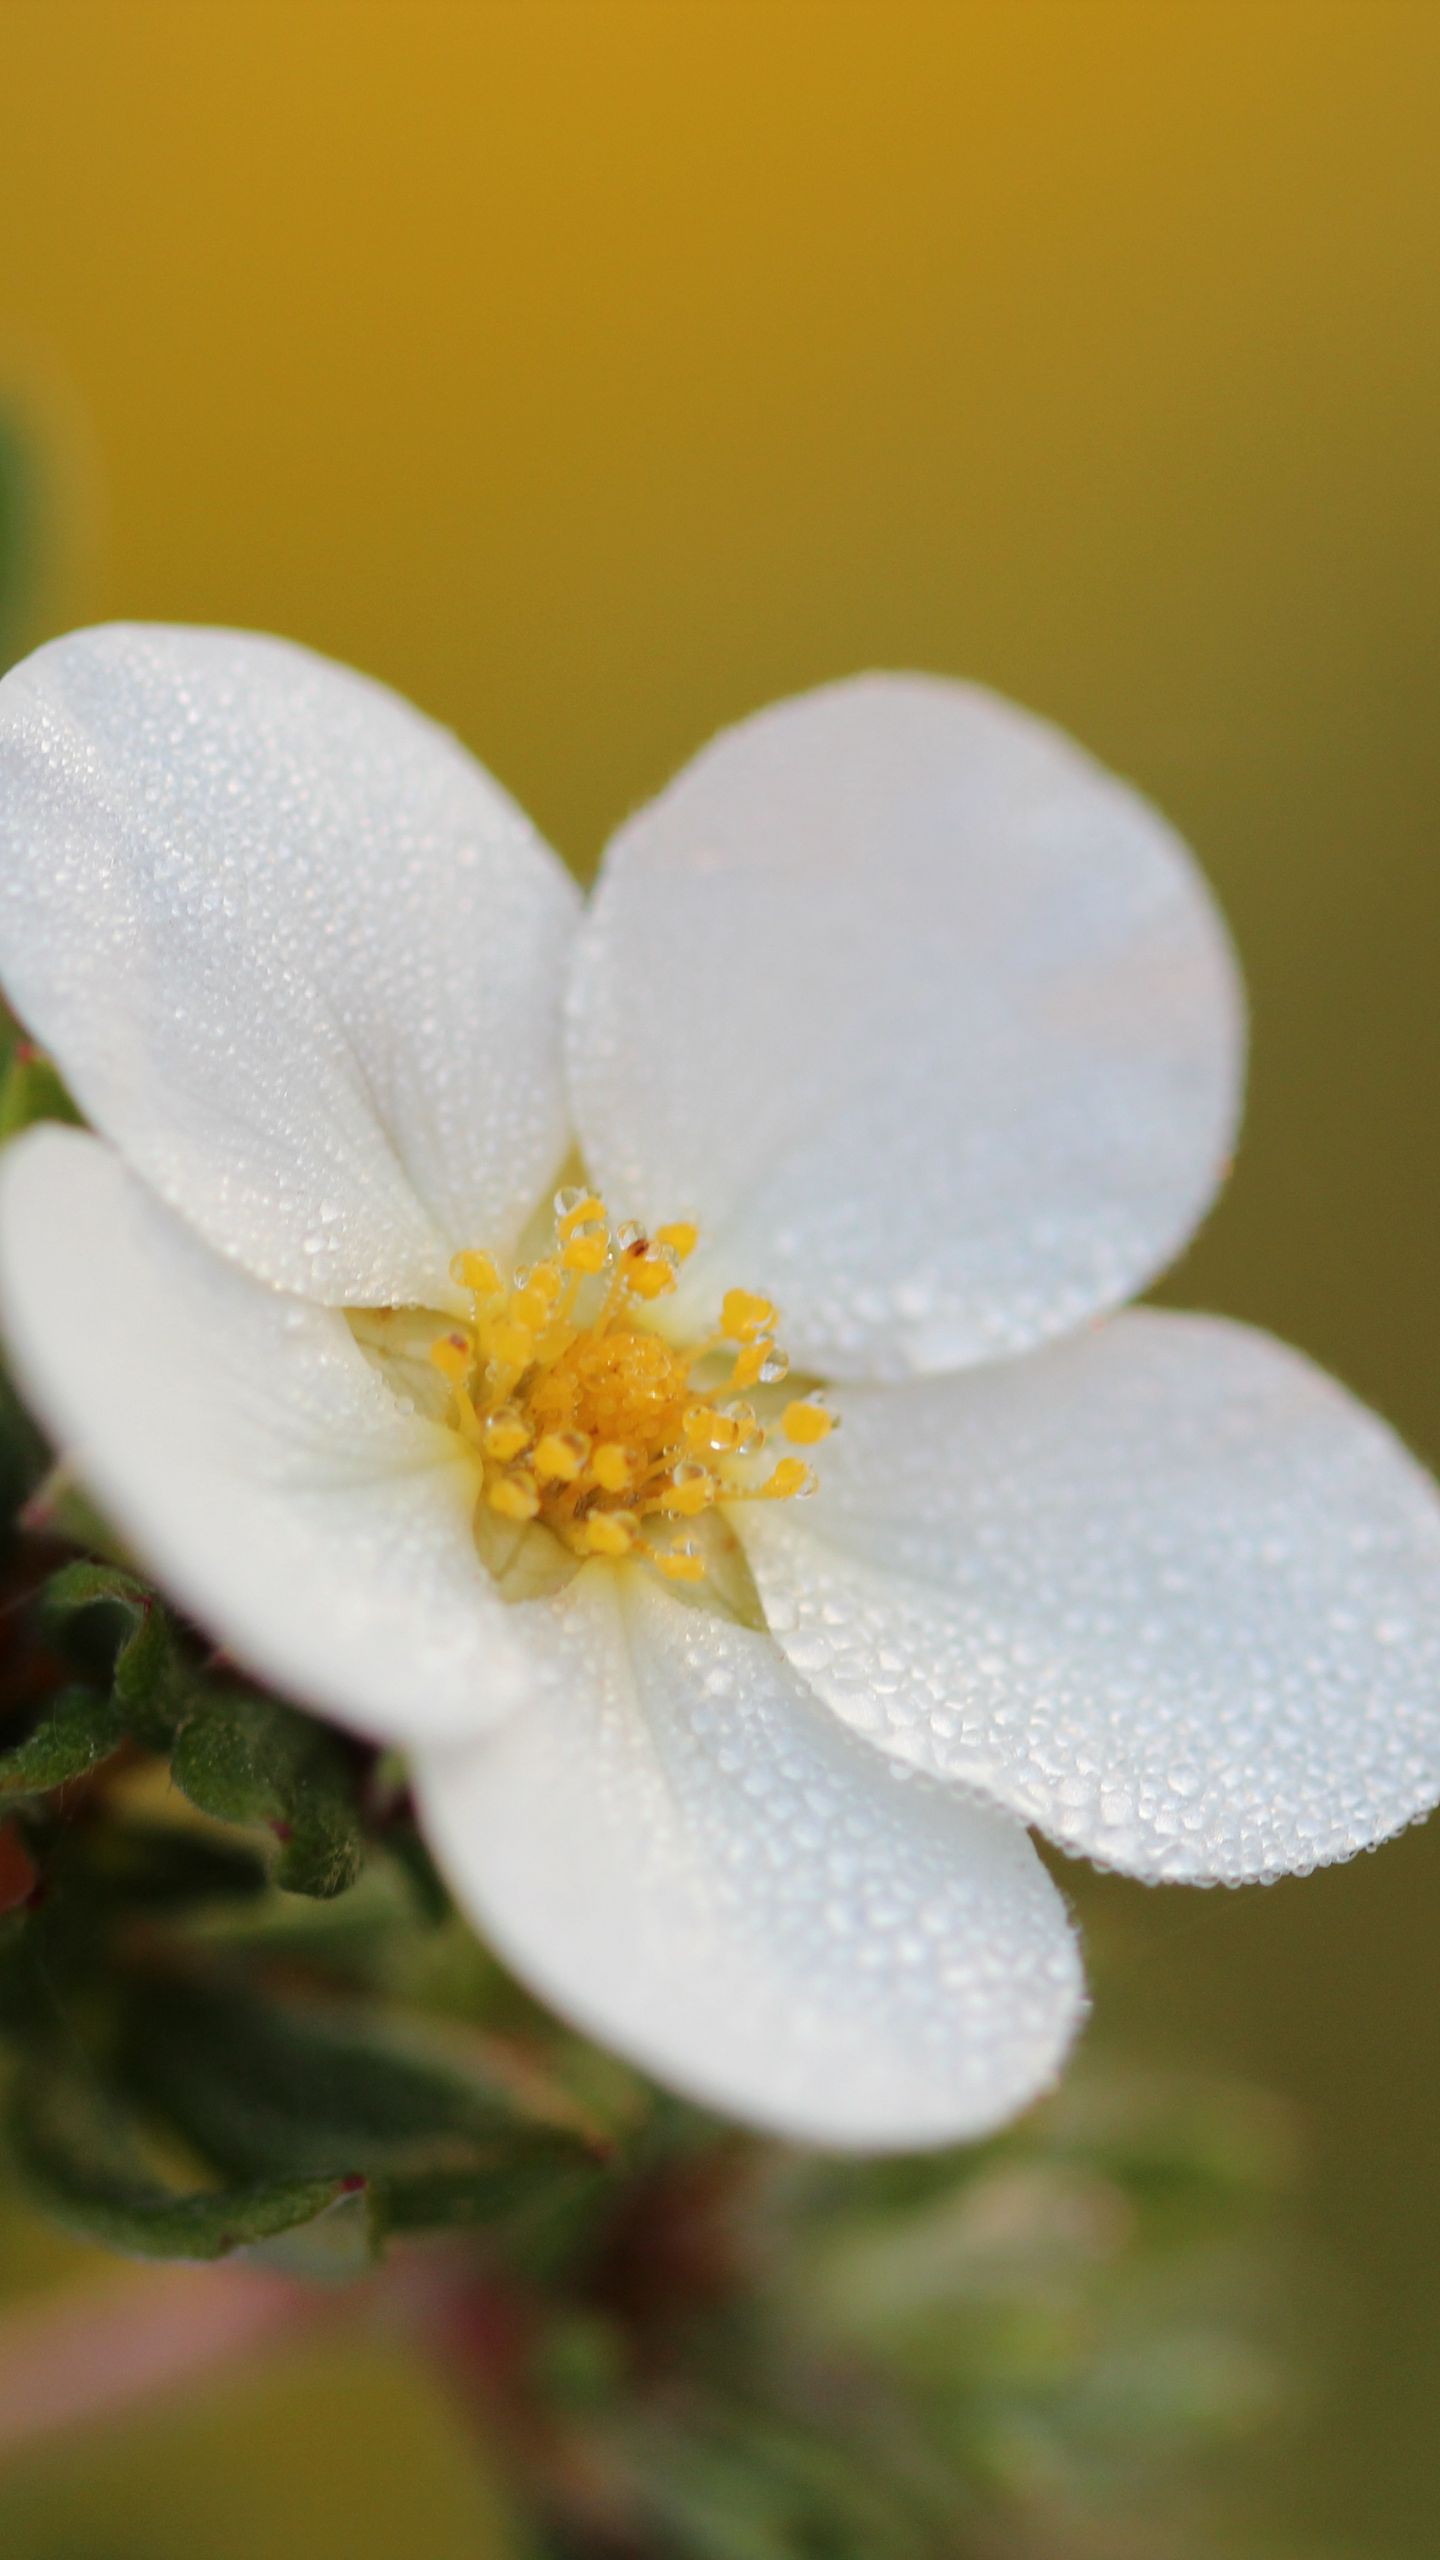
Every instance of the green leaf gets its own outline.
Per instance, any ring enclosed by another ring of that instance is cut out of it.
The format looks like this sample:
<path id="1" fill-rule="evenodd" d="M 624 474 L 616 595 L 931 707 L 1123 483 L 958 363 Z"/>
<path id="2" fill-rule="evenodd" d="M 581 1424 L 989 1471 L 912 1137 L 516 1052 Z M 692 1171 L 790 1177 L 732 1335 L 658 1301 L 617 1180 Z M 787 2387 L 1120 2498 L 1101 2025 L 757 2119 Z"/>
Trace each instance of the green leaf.
<path id="1" fill-rule="evenodd" d="M 192 1701 L 195 1684 L 164 1606 L 143 1583 L 115 1566 L 86 1560 L 67 1565 L 49 1579 L 42 1596 L 41 1621 L 51 1638 L 92 1677 L 105 1677 L 125 1729 L 150 1746 L 164 1748 Z"/>
<path id="2" fill-rule="evenodd" d="M 21 2078 L 11 2108 L 10 2133 L 16 2159 L 33 2193 L 58 2219 L 87 2238 L 135 2256 L 209 2261 L 311 2222 L 354 2189 L 344 2177 L 259 2180 L 212 2190 L 184 2190 L 165 2184 L 146 2163 L 132 2127 L 77 2074 L 51 2067 L 33 2069 Z"/>
<path id="3" fill-rule="evenodd" d="M 43 1794 L 89 1772 L 111 1755 L 125 1739 L 125 1720 L 115 1700 L 81 1687 L 69 1687 L 49 1699 L 26 1737 L 0 1754 L 0 1799 Z"/>
<path id="4" fill-rule="evenodd" d="M 172 1980 L 138 1987 L 127 2018 L 121 2063 L 130 2090 L 158 2109 L 226 2176 L 369 2171 L 418 2152 L 450 2162 L 517 2121 L 510 2094 L 440 2060 L 411 2039 L 408 2049 L 381 2024 L 308 2006 L 281 2006 L 234 1985 Z"/>
<path id="5" fill-rule="evenodd" d="M 459 2227 L 481 2229 L 530 2262 L 568 2245 L 603 2194 L 608 2164 L 571 2130 L 526 2115 L 511 2089 L 489 2078 L 480 2062 L 409 2030 L 402 2041 L 382 2019 L 274 2004 L 239 1986 L 174 1980 L 138 1986 L 115 2061 L 128 2099 L 229 2180 L 330 2176 L 364 2182 L 372 2247 L 400 2233 Z"/>
<path id="6" fill-rule="evenodd" d="M 455 2169 L 419 2170 L 392 2169 L 371 2181 L 369 2202 L 372 2239 L 377 2249 L 390 2238 L 445 2229 L 479 2230 L 503 2243 L 511 2259 L 521 2259 L 531 2273 L 547 2272 L 589 2232 L 609 2188 L 601 2166 L 570 2135 L 533 2128 L 492 2143 L 489 2156 Z"/>
<path id="7" fill-rule="evenodd" d="M 328 1899 L 354 1883 L 365 1857 L 355 1758 L 343 1740 L 326 1727 L 274 1700 L 246 1690 L 205 1686 L 185 1659 L 169 1614 L 154 1593 L 132 1575 L 112 1565 L 87 1560 L 68 1565 L 50 1579 L 43 1597 L 42 1620 L 51 1637 L 92 1674 L 106 1678 L 123 1728 L 154 1749 L 169 1750 L 174 1781 L 197 1808 L 221 1822 L 263 1826 L 282 1844 L 275 1879 L 290 1892 Z"/>
<path id="8" fill-rule="evenodd" d="M 171 1767 L 176 1783 L 200 1810 L 222 1821 L 266 1826 L 282 1845 L 275 1876 L 285 1890 L 324 1899 L 343 1892 L 357 1879 L 366 1856 L 355 1761 L 343 1741 L 326 1727 L 272 1700 L 251 1692 L 216 1692 L 195 1700 L 174 1741 Z"/>

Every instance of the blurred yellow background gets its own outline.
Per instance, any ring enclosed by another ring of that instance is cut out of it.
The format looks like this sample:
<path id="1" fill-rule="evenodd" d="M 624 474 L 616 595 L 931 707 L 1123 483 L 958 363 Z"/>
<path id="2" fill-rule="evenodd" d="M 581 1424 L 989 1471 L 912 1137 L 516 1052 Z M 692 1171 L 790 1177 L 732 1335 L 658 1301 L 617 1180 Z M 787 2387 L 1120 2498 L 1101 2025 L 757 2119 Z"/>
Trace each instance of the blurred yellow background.
<path id="1" fill-rule="evenodd" d="M 38 440 L 49 563 L 33 632 L 120 613 L 281 629 L 382 675 L 458 728 L 583 869 L 621 813 L 718 724 L 770 696 L 875 661 L 976 675 L 1056 717 L 1153 793 L 1194 839 L 1234 923 L 1256 1004 L 1252 1113 L 1234 1188 L 1168 1294 L 1273 1325 L 1338 1370 L 1440 1461 L 1440 616 L 1440 8 L 1397 0 L 883 0 L 5 0 L 0 13 L 0 395 Z M 1371 1861 L 1262 1894 L 1153 1895 L 1067 1870 L 1098 1957 L 1105 2043 L 1255 2073 L 1300 2105 L 1311 2164 L 1304 2211 L 1331 2264 L 1323 2399 L 1308 2436 L 1271 2447 L 1256 2492 L 1262 2511 L 1311 2548 L 1373 2560 L 1435 2552 L 1440 2172 L 1440 1824 Z M 26 2559 L 230 2551 L 177 2509 L 154 2447 L 178 2426 L 239 2551 L 475 2552 L 483 2508 L 435 2407 L 370 2372 L 352 2407 L 396 2409 L 397 2460 L 434 2492 L 403 2532 L 365 2477 L 239 2525 L 226 2502 L 279 2399 L 130 2427 L 123 2442 L 0 2488 L 0 2535 Z"/>

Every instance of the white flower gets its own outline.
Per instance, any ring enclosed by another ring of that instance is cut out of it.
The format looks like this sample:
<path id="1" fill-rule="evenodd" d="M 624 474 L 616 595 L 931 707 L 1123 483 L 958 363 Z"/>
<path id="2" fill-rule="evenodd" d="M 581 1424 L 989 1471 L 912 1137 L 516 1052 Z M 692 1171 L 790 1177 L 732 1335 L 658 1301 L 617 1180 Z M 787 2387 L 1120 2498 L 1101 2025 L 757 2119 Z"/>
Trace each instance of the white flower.
<path id="1" fill-rule="evenodd" d="M 973 688 L 915 677 L 865 678 L 777 706 L 722 737 L 614 839 L 590 909 L 517 809 L 456 743 L 377 686 L 275 640 L 107 628 L 47 647 L 0 684 L 0 978 L 100 1134 L 30 1133 L 0 1170 L 0 1287 L 13 1355 L 36 1409 L 160 1578 L 243 1662 L 299 1699 L 412 1751 L 424 1821 L 462 1901 L 539 1993 L 683 2091 L 783 2132 L 843 2144 L 921 2144 L 992 2128 L 1053 2077 L 1084 2005 L 1073 1932 L 1024 1826 L 1138 1876 L 1241 1881 L 1341 1857 L 1395 1830 L 1440 1796 L 1440 1501 L 1388 1431 L 1294 1353 L 1229 1322 L 1144 1311 L 1102 1319 L 1176 1252 L 1221 1177 L 1238 1106 L 1242 1013 L 1225 937 L 1185 850 L 1151 809 L 1046 726 Z M 596 1275 L 618 1217 L 644 1223 Z M 777 1304 L 794 1371 L 778 1386 Z"/>

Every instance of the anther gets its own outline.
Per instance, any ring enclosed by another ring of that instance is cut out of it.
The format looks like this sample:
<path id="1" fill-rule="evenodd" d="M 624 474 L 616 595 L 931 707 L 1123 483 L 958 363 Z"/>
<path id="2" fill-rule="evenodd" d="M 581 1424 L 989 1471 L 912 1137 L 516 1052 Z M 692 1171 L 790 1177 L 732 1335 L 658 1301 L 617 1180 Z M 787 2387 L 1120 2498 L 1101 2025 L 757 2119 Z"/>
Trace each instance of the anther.
<path id="1" fill-rule="evenodd" d="M 627 1271 L 627 1283 L 631 1293 L 645 1301 L 653 1301 L 676 1287 L 676 1276 L 672 1261 L 656 1251 L 635 1262 Z"/>
<path id="2" fill-rule="evenodd" d="M 634 1452 L 623 1444 L 616 1442 L 605 1442 L 596 1447 L 591 1454 L 590 1473 L 600 1489 L 614 1493 L 624 1491 L 631 1483 L 638 1463 Z"/>
<path id="3" fill-rule="evenodd" d="M 532 1462 L 536 1477 L 543 1482 L 574 1483 L 579 1476 L 590 1453 L 590 1443 L 585 1435 L 577 1431 L 548 1432 L 535 1445 Z"/>
<path id="4" fill-rule="evenodd" d="M 451 1276 L 460 1285 L 478 1296 L 488 1297 L 500 1293 L 502 1284 L 498 1270 L 492 1258 L 483 1252 L 461 1251 L 453 1257 L 450 1267 Z"/>
<path id="5" fill-rule="evenodd" d="M 594 1192 L 577 1186 L 561 1188 L 554 1196 L 553 1205 L 560 1234 L 566 1238 L 581 1226 L 596 1222 L 604 1223 L 606 1218 L 604 1203 Z"/>
<path id="6" fill-rule="evenodd" d="M 736 1428 L 735 1454 L 743 1458 L 756 1455 L 765 1445 L 767 1436 L 752 1406 L 742 1400 L 725 1409 L 725 1418 Z"/>
<path id="7" fill-rule="evenodd" d="M 682 1423 L 686 1439 L 692 1449 L 702 1453 L 728 1453 L 736 1449 L 744 1435 L 744 1424 L 735 1414 L 720 1411 L 707 1404 L 700 1403 L 688 1408 Z"/>
<path id="8" fill-rule="evenodd" d="M 725 1338 L 746 1345 L 774 1326 L 778 1319 L 778 1310 L 767 1298 L 741 1288 L 731 1288 L 723 1297 L 721 1315 Z"/>
<path id="9" fill-rule="evenodd" d="M 637 1544 L 640 1525 L 635 1514 L 627 1511 L 595 1512 L 581 1524 L 576 1534 L 577 1544 L 587 1551 L 600 1556 L 619 1557 L 631 1552 Z"/>
<path id="10" fill-rule="evenodd" d="M 603 1269 L 609 1253 L 609 1240 L 607 1230 L 602 1226 L 598 1228 L 584 1228 L 569 1235 L 563 1246 L 561 1259 L 567 1271 L 593 1277 Z"/>
<path id="11" fill-rule="evenodd" d="M 540 1507 L 539 1490 L 534 1478 L 523 1471 L 516 1471 L 495 1479 L 486 1489 L 486 1498 L 490 1507 L 500 1515 L 518 1521 L 528 1521 L 535 1517 Z"/>
<path id="12" fill-rule="evenodd" d="M 482 1439 L 486 1454 L 502 1464 L 517 1456 L 528 1447 L 532 1436 L 528 1424 L 515 1407 L 500 1407 L 483 1424 Z"/>
<path id="13" fill-rule="evenodd" d="M 534 1336 L 529 1329 L 508 1315 L 497 1319 L 485 1328 L 482 1339 L 488 1357 L 503 1369 L 521 1370 L 530 1364 L 534 1350 Z"/>
<path id="14" fill-rule="evenodd" d="M 720 1489 L 710 1471 L 693 1460 L 682 1460 L 673 1467 L 668 1482 L 659 1487 L 656 1498 L 658 1506 L 667 1512 L 691 1517 L 710 1507 Z"/>
<path id="15" fill-rule="evenodd" d="M 666 1578 L 677 1581 L 697 1582 L 705 1578 L 706 1568 L 704 1559 L 695 1543 L 687 1540 L 677 1542 L 665 1548 L 648 1547 L 646 1552 L 650 1560 Z"/>
<path id="16" fill-rule="evenodd" d="M 822 1442 L 836 1427 L 836 1418 L 816 1394 L 788 1403 L 782 1418 L 782 1428 L 786 1439 L 800 1446 L 811 1446 Z"/>
<path id="17" fill-rule="evenodd" d="M 735 1358 L 728 1382 L 732 1389 L 744 1389 L 760 1383 L 764 1376 L 767 1360 L 775 1347 L 769 1338 L 761 1339 L 740 1349 Z"/>
<path id="18" fill-rule="evenodd" d="M 469 1337 L 457 1331 L 438 1336 L 431 1344 L 428 1355 L 432 1364 L 453 1385 L 460 1385 L 468 1375 L 473 1355 Z"/>
<path id="19" fill-rule="evenodd" d="M 550 1320 L 562 1284 L 560 1274 L 551 1264 L 540 1264 L 528 1275 L 523 1285 L 517 1285 L 510 1295 L 508 1311 L 511 1318 L 533 1335 L 543 1333 Z"/>

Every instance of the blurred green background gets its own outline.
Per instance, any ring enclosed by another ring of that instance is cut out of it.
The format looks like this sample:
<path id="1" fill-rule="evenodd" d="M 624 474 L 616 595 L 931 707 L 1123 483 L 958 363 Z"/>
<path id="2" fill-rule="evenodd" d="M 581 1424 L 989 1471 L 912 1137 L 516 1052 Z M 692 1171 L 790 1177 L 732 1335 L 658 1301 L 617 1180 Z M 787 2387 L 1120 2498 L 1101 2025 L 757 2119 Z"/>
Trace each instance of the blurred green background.
<path id="1" fill-rule="evenodd" d="M 1194 840 L 1233 921 L 1255 1002 L 1252 1108 L 1234 1186 L 1166 1294 L 1269 1324 L 1333 1367 L 1439 1462 L 1440 1127 L 1440 13 L 1431 0 L 974 0 L 850 7 L 846 0 L 3 0 L 0 411 L 30 470 L 30 636 L 114 613 L 272 627 L 374 670 L 458 728 L 583 870 L 621 814 L 715 726 L 773 695 L 876 661 L 976 675 L 1057 718 L 1156 796 Z M 1349 2560 L 1408 2560 L 1437 2548 L 1440 1824 L 1348 1869 L 1262 1892 L 1151 1893 L 1068 1869 L 1098 1974 L 1100 2047 L 1257 2077 L 1297 2108 L 1309 2165 L 1300 2208 L 1323 2268 L 1313 2417 L 1263 2448 L 1251 2503 L 1280 2538 Z M 234 2552 L 460 2555 L 485 2549 L 487 2500 L 435 2388 L 378 2349 L 354 2348 L 13 2471 L 0 2489 L 0 2537 L 25 2560 Z M 75 2254 L 15 2238 L 10 2281 L 41 2284 Z"/>

